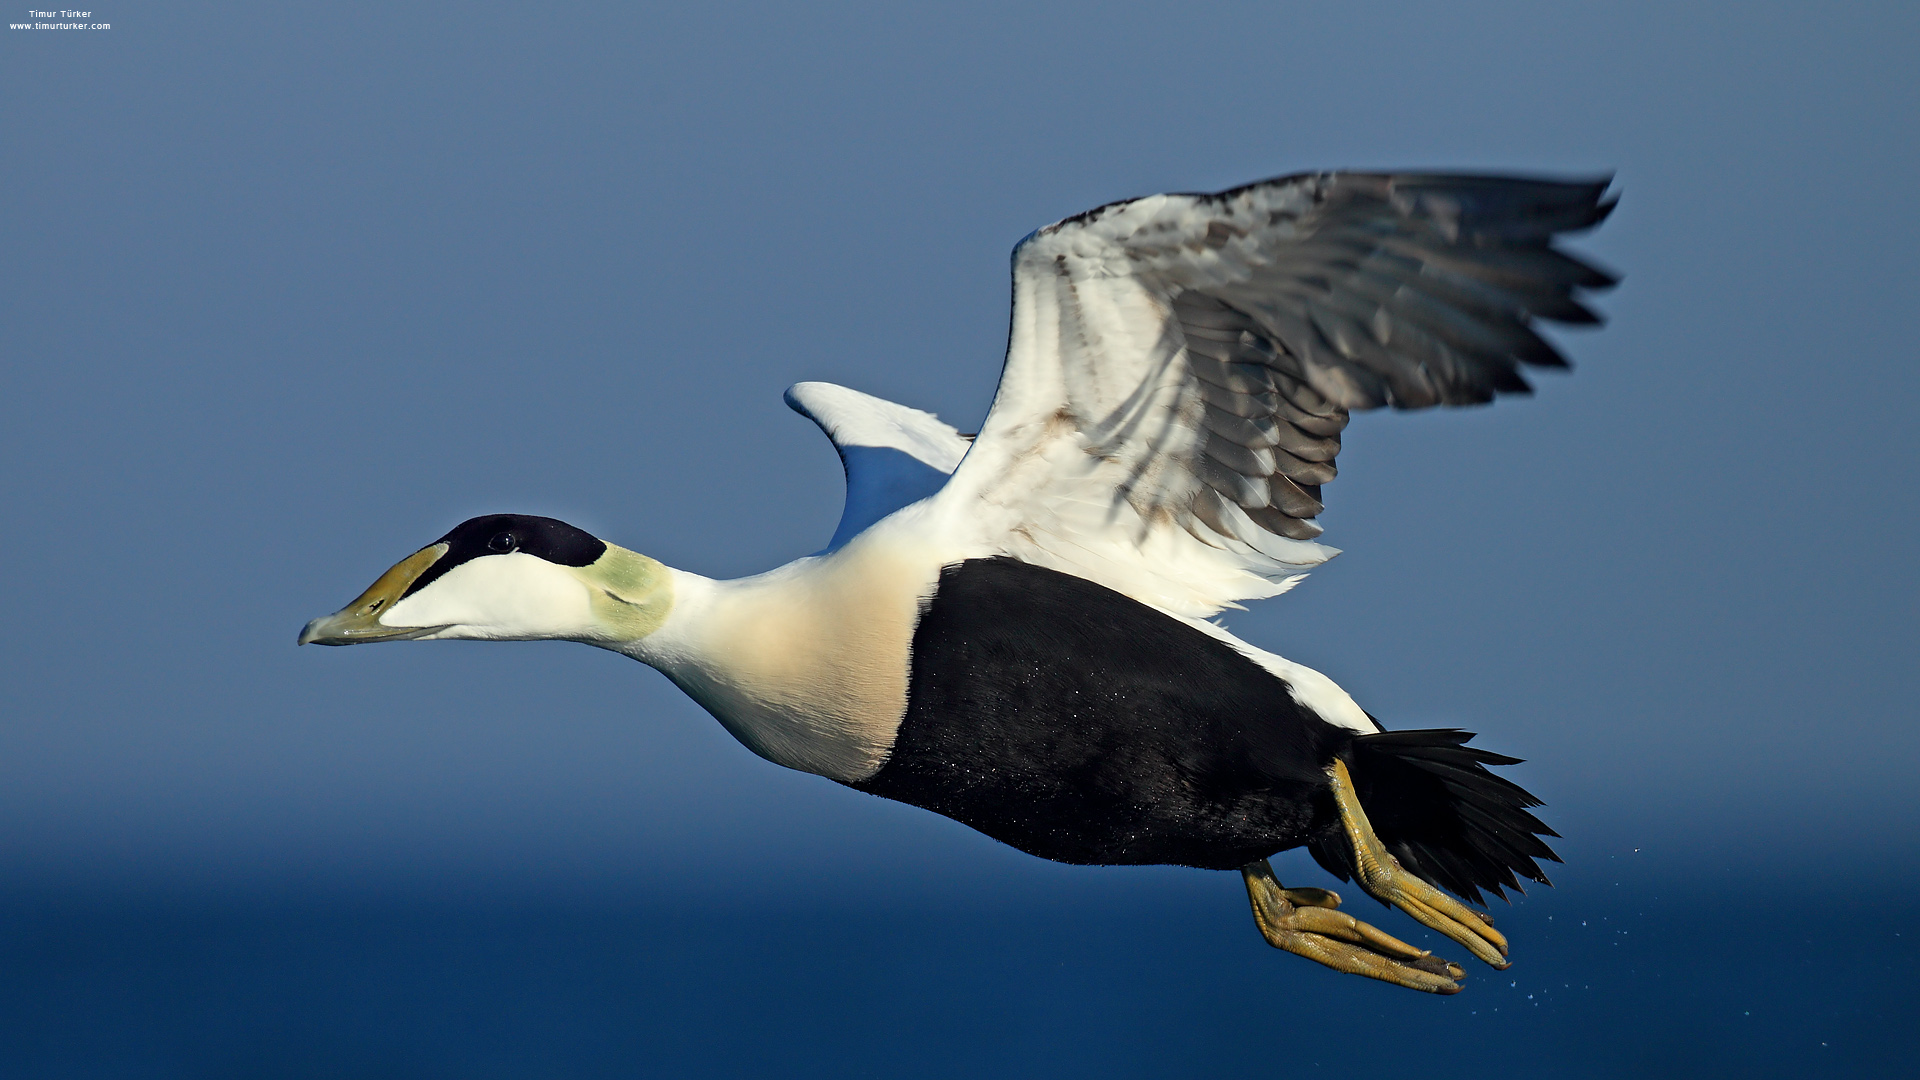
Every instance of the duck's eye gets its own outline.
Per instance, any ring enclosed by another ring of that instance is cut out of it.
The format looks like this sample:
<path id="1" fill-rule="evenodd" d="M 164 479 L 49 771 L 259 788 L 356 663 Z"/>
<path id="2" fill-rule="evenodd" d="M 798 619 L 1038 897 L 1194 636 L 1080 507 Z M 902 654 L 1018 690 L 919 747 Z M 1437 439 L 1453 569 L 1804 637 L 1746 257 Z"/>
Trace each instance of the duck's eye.
<path id="1" fill-rule="evenodd" d="M 498 553 L 510 553 L 517 547 L 517 540 L 511 532 L 503 532 L 493 536 L 488 543 L 489 550 Z"/>

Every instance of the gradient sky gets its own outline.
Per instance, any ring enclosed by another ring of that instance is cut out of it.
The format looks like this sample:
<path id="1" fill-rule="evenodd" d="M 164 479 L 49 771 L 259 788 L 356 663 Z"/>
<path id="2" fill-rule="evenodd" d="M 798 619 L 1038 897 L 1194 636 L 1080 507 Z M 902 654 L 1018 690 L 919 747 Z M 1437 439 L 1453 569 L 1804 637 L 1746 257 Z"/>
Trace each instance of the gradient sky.
<path id="1" fill-rule="evenodd" d="M 833 380 L 977 425 L 1005 350 L 1007 252 L 1030 228 L 1117 198 L 1329 167 L 1478 169 L 1617 176 L 1620 211 L 1577 248 L 1624 274 L 1604 331 L 1560 335 L 1578 370 L 1489 409 L 1357 418 L 1322 520 L 1344 555 L 1293 592 L 1231 620 L 1249 640 L 1330 673 L 1389 726 L 1465 725 L 1514 755 L 1576 857 L 1643 848 L 1728 869 L 1781 863 L 1909 872 L 1920 852 L 1916 804 L 1916 371 L 1912 324 L 1920 282 L 1920 16 L 1912 5 L 975 4 L 941 15 L 893 4 L 417 5 L 146 4 L 102 13 L 110 33 L 9 33 L 0 46 L 0 491 L 15 541 L 0 580 L 0 871 L 9 881 L 191 888 L 409 888 L 457 878 L 488 887 L 698 889 L 768 865 L 801 879 L 1020 884 L 1055 872 L 948 822 L 759 761 L 651 670 L 577 645 L 430 644 L 295 650 L 296 631 L 463 518 L 485 512 L 548 513 L 684 568 L 722 577 L 754 572 L 821 547 L 838 519 L 841 477 L 829 444 L 779 396 L 798 379 Z"/>

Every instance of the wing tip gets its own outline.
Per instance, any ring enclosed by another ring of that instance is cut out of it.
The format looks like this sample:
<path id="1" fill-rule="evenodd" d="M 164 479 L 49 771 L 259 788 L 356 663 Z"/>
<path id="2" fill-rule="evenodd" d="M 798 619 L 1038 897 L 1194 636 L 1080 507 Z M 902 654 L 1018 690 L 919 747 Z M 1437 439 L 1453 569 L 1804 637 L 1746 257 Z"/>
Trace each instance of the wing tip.
<path id="1" fill-rule="evenodd" d="M 793 411 L 819 424 L 820 419 L 805 401 L 811 387 L 830 385 L 821 383 L 803 381 L 791 385 L 782 394 L 783 401 Z"/>

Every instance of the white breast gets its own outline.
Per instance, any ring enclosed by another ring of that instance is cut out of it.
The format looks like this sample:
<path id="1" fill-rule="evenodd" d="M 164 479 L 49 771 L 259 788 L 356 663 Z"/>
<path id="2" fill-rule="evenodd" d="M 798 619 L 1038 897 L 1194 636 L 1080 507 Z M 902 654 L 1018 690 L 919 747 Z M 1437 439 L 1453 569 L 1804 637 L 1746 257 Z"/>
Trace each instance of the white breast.
<path id="1" fill-rule="evenodd" d="M 942 563 L 939 556 L 883 528 L 870 530 L 831 555 L 802 559 L 757 577 L 721 582 L 675 571 L 673 608 L 663 628 L 624 651 L 660 669 L 757 754 L 782 765 L 844 781 L 866 779 L 883 765 L 905 713 L 912 637 L 922 602 L 932 594 Z"/>

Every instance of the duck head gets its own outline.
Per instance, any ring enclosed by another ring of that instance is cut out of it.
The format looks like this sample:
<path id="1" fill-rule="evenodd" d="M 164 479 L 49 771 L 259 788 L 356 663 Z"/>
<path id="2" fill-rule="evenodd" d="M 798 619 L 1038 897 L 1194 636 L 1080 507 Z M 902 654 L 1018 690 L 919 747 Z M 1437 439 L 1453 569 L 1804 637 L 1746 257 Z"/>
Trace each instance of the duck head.
<path id="1" fill-rule="evenodd" d="M 338 612 L 310 621 L 300 634 L 299 644 L 347 645 L 383 641 L 437 639 L 522 640 L 562 639 L 612 647 L 642 639 L 663 624 L 672 605 L 671 573 L 657 561 L 610 544 L 570 524 L 548 517 L 501 514 L 472 518 L 388 569 L 359 597 Z"/>

